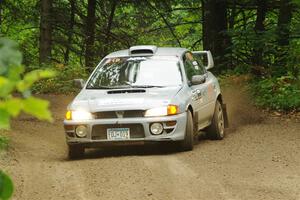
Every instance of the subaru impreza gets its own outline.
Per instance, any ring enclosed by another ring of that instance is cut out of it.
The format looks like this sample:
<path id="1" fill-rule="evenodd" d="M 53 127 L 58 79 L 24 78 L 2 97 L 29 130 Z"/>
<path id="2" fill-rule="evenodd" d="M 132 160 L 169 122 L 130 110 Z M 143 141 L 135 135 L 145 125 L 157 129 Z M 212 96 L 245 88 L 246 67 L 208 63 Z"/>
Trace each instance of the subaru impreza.
<path id="1" fill-rule="evenodd" d="M 212 54 L 208 51 L 192 52 L 184 48 L 170 48 L 151 46 L 134 46 L 126 50 L 117 51 L 106 56 L 96 67 L 87 81 L 80 79 L 75 80 L 76 84 L 82 88 L 80 92 L 68 106 L 64 122 L 64 126 L 68 148 L 69 157 L 74 158 L 82 156 L 86 148 L 95 148 L 110 145 L 123 145 L 144 144 L 154 142 L 175 142 L 183 150 L 192 150 L 195 136 L 203 129 L 211 139 L 223 139 L 227 122 L 227 113 L 217 78 L 209 71 L 214 65 Z"/>

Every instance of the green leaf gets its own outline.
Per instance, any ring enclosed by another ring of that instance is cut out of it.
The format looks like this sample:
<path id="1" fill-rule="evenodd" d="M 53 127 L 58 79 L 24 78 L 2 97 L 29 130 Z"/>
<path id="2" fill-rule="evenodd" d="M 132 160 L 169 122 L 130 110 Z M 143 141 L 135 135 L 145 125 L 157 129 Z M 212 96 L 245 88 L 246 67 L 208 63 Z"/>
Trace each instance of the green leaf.
<path id="1" fill-rule="evenodd" d="M 17 85 L 17 87 L 18 91 L 23 92 L 27 90 L 37 81 L 41 79 L 47 78 L 51 78 L 51 77 L 55 76 L 55 72 L 51 70 L 35 70 L 30 72 L 25 75 L 23 80 L 20 81 Z"/>
<path id="2" fill-rule="evenodd" d="M 10 122 L 10 117 L 9 113 L 5 110 L 4 109 L 0 109 L 0 129 L 9 129 L 10 127 L 9 120 Z"/>
<path id="3" fill-rule="evenodd" d="M 8 73 L 7 76 L 10 80 L 17 81 L 21 79 L 21 74 L 24 73 L 25 69 L 24 66 L 20 65 L 19 66 L 15 66 L 11 67 L 8 69 Z"/>
<path id="4" fill-rule="evenodd" d="M 12 181 L 9 176 L 4 173 L 0 170 L 0 199 L 2 200 L 6 200 L 10 199 L 13 193 L 13 187 L 14 189 Z"/>
<path id="5" fill-rule="evenodd" d="M 39 74 L 40 78 L 44 79 L 45 78 L 51 78 L 55 76 L 56 74 L 57 73 L 53 70 L 47 69 L 49 70 L 45 69 L 47 70 L 39 70 Z"/>
<path id="6" fill-rule="evenodd" d="M 52 121 L 52 118 L 51 113 L 48 109 L 49 105 L 49 102 L 45 100 L 39 99 L 34 97 L 30 97 L 24 100 L 23 101 L 23 109 L 26 113 L 34 116 L 38 118 L 38 119 Z"/>
<path id="7" fill-rule="evenodd" d="M 14 89 L 15 84 L 8 79 L 4 77 L 0 76 L 0 97 L 6 98 L 6 97 L 10 95 L 10 94 Z"/>
<path id="8" fill-rule="evenodd" d="M 13 99 L 9 99 L 3 102 L 0 101 L 0 108 L 7 111 L 11 116 L 15 117 L 19 114 L 23 107 L 23 103 L 21 99 L 15 98 L 11 98 Z"/>

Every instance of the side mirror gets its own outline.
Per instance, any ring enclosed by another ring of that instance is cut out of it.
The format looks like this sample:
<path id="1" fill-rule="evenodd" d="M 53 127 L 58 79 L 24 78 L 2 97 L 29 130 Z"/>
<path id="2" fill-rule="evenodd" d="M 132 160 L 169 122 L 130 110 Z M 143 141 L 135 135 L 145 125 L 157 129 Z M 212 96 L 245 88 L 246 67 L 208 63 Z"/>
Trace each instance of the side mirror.
<path id="1" fill-rule="evenodd" d="M 74 79 L 73 82 L 75 87 L 80 88 L 78 89 L 82 89 L 85 85 L 85 81 L 82 79 Z"/>
<path id="2" fill-rule="evenodd" d="M 191 84 L 194 85 L 198 85 L 204 83 L 206 80 L 206 76 L 204 75 L 195 75 L 193 76 L 192 77 Z"/>
<path id="3" fill-rule="evenodd" d="M 205 66 L 206 70 L 208 70 L 214 67 L 214 62 L 212 54 L 210 51 L 193 51 L 192 53 L 195 55 L 204 56 L 204 60 L 207 60 L 207 65 Z"/>

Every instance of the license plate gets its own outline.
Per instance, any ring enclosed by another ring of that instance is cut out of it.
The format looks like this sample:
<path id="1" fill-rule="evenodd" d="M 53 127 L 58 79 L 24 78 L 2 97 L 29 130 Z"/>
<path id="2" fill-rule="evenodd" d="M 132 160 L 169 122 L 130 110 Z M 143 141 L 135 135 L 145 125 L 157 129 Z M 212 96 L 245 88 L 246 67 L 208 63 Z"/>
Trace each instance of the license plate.
<path id="1" fill-rule="evenodd" d="M 107 139 L 110 140 L 123 140 L 130 139 L 130 132 L 129 128 L 111 128 L 107 129 Z"/>

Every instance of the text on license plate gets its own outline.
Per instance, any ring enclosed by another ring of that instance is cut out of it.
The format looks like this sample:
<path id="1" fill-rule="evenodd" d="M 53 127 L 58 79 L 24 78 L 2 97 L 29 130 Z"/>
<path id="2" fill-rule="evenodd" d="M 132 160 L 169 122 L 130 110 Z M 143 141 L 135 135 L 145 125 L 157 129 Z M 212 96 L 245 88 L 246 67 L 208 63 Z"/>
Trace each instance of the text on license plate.
<path id="1" fill-rule="evenodd" d="M 111 128 L 107 129 L 107 139 L 110 140 L 119 140 L 130 139 L 130 132 L 129 128 Z"/>

